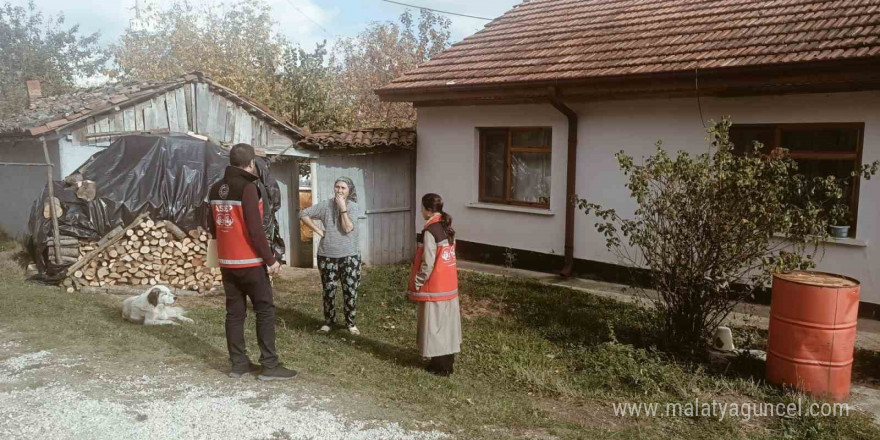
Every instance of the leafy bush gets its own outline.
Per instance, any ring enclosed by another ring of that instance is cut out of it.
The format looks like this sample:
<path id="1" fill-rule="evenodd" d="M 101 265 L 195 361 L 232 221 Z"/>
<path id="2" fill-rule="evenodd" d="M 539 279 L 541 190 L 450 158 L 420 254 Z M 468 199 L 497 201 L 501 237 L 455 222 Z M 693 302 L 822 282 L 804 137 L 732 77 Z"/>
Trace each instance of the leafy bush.
<path id="1" fill-rule="evenodd" d="M 763 155 L 758 142 L 744 154 L 735 154 L 728 133 L 731 122 L 725 119 L 707 129 L 714 152 L 694 156 L 680 151 L 673 159 L 658 141 L 656 153 L 640 165 L 622 151 L 616 154 L 621 169 L 627 178 L 627 187 L 638 206 L 632 219 L 623 219 L 616 212 L 584 199 L 576 200 L 580 209 L 597 217 L 596 229 L 605 237 L 607 247 L 628 266 L 647 269 L 651 286 L 658 295 L 647 295 L 657 307 L 666 341 L 693 347 L 700 345 L 732 310 L 734 306 L 768 283 L 772 272 L 812 268 L 829 226 L 848 213 L 843 194 L 846 180 L 829 176 L 825 178 L 807 178 L 797 172 L 797 163 L 782 149 Z M 852 173 L 869 177 L 876 172 L 878 164 L 874 163 Z"/>

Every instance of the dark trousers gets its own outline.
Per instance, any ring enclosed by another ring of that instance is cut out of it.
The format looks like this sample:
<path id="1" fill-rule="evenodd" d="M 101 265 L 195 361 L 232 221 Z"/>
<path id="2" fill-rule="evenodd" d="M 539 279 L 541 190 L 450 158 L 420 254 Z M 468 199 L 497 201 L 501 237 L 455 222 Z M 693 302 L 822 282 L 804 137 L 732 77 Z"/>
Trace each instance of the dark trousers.
<path id="1" fill-rule="evenodd" d="M 249 363 L 246 350 L 244 331 L 244 325 L 247 313 L 247 298 L 250 298 L 256 318 L 256 329 L 258 344 L 261 352 L 259 361 L 261 365 L 267 368 L 273 368 L 278 365 L 278 358 L 275 345 L 275 309 L 271 284 L 265 265 L 248 268 L 237 269 L 221 268 L 226 298 L 226 316 L 225 325 L 227 345 L 233 369 L 246 367 Z"/>

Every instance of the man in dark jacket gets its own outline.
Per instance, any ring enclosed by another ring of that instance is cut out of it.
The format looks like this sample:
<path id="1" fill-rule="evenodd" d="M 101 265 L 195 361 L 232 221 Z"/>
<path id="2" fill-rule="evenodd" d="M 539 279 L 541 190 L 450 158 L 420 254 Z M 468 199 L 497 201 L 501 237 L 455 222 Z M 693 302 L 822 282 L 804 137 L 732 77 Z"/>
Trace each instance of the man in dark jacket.
<path id="1" fill-rule="evenodd" d="M 249 144 L 237 144 L 230 150 L 230 166 L 226 169 L 224 178 L 211 187 L 209 195 L 212 213 L 210 224 L 211 232 L 217 240 L 217 251 L 225 290 L 227 311 L 225 324 L 227 344 L 232 368 L 229 376 L 235 378 L 258 372 L 259 367 L 251 363 L 247 355 L 244 334 L 244 324 L 246 317 L 246 298 L 250 297 L 256 317 L 256 327 L 262 370 L 258 376 L 261 380 L 291 379 L 296 376 L 296 372 L 280 366 L 275 345 L 275 311 L 272 288 L 269 276 L 280 273 L 281 266 L 275 257 L 265 236 L 262 223 L 264 207 L 256 185 L 255 151 Z"/>

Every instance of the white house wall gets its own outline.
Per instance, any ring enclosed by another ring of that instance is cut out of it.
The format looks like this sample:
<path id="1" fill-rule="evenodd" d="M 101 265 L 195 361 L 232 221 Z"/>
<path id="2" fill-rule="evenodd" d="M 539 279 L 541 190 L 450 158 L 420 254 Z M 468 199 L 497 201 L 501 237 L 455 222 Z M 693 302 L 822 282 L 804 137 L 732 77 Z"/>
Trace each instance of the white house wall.
<path id="1" fill-rule="evenodd" d="M 514 105 L 508 106 L 435 107 L 418 109 L 418 136 L 417 195 L 435 191 L 445 197 L 447 210 L 454 218 L 454 225 L 460 240 L 553 254 L 563 254 L 564 234 L 566 147 L 567 124 L 565 118 L 549 105 Z M 662 140 L 667 149 L 699 153 L 708 150 L 696 98 L 684 99 L 592 102 L 569 104 L 579 113 L 577 181 L 577 193 L 625 215 L 632 213 L 634 206 L 624 186 L 625 182 L 613 154 L 621 150 L 638 158 L 652 154 L 656 140 Z M 478 201 L 477 127 L 493 127 L 552 126 L 552 170 L 550 211 L 540 214 L 503 211 L 467 206 Z M 880 160 L 880 92 L 700 99 L 705 120 L 730 115 L 735 123 L 865 122 L 862 163 Z M 862 300 L 880 304 L 880 275 L 871 270 L 880 264 L 880 179 L 861 181 L 857 235 L 856 239 L 867 246 L 828 244 L 818 269 L 855 277 L 862 282 Z M 612 263 L 618 262 L 605 248 L 603 239 L 594 229 L 595 220 L 578 212 L 576 216 L 575 258 Z"/>

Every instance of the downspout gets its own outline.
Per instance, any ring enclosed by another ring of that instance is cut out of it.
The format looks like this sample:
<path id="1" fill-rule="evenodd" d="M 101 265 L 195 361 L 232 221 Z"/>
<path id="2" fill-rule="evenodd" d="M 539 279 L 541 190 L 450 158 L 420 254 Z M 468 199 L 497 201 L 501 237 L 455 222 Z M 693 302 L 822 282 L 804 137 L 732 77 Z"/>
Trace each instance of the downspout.
<path id="1" fill-rule="evenodd" d="M 578 127 L 578 114 L 562 102 L 555 87 L 550 87 L 550 103 L 568 119 L 568 130 L 567 143 L 568 147 L 566 177 L 566 202 L 565 225 L 564 258 L 564 265 L 560 273 L 565 277 L 569 277 L 573 274 L 574 227 L 576 172 L 577 149 L 578 139 L 577 135 Z"/>

